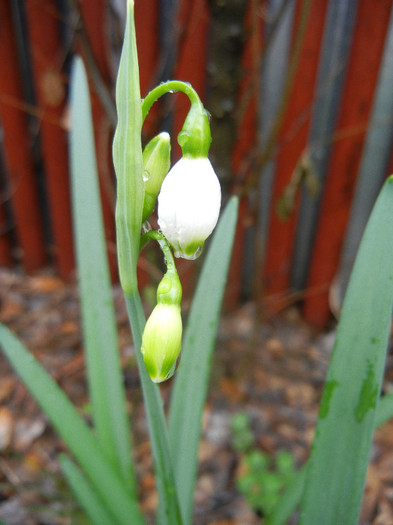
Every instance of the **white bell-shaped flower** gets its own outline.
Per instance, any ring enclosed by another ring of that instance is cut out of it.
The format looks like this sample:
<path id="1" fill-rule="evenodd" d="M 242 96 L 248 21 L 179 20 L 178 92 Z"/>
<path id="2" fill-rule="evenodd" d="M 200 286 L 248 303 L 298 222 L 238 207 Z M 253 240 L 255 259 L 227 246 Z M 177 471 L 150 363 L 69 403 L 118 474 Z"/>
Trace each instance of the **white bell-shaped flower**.
<path id="1" fill-rule="evenodd" d="M 204 242 L 214 229 L 218 219 L 221 203 L 221 187 L 210 161 L 205 157 L 194 158 L 182 157 L 172 168 L 163 181 L 158 199 L 158 223 L 162 232 L 174 249 L 175 256 L 187 259 L 195 259 L 201 254 Z"/>

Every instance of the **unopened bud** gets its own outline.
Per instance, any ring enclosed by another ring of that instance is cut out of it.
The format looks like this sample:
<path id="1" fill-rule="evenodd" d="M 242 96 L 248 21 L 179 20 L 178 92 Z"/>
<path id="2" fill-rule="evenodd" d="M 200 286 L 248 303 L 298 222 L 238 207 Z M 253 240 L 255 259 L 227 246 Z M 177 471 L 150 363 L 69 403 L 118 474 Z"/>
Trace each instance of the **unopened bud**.
<path id="1" fill-rule="evenodd" d="M 157 304 L 147 322 L 143 333 L 141 349 L 147 371 L 152 381 L 157 383 L 167 380 L 172 374 L 181 349 L 182 333 L 182 323 L 180 309 L 180 305 Z"/>
<path id="2" fill-rule="evenodd" d="M 170 153 L 171 147 L 169 134 L 166 132 L 162 132 L 151 140 L 144 149 L 143 154 L 143 174 L 144 188 L 145 192 L 142 218 L 143 222 L 148 219 L 153 212 L 155 207 L 157 198 L 163 181 L 170 167 Z"/>
<path id="3" fill-rule="evenodd" d="M 180 305 L 182 290 L 179 278 L 175 269 L 171 269 L 166 272 L 157 289 L 157 304 L 146 323 L 142 338 L 142 345 L 141 349 L 147 371 L 152 380 L 157 383 L 164 381 L 170 377 L 173 373 L 175 368 L 176 362 L 181 350 L 182 332 L 182 323 Z"/>

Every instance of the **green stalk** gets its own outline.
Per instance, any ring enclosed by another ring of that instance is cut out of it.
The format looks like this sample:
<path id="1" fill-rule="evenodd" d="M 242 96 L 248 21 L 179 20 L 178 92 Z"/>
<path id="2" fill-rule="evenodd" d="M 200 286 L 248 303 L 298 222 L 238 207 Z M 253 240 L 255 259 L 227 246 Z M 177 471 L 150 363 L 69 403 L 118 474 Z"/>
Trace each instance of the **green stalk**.
<path id="1" fill-rule="evenodd" d="M 158 387 L 149 379 L 140 350 L 145 319 L 138 288 L 137 275 L 136 271 L 140 248 L 140 237 L 144 196 L 141 136 L 142 114 L 139 81 L 139 69 L 135 33 L 134 10 L 134 1 L 128 0 L 127 7 L 127 21 L 116 87 L 116 99 L 118 120 L 113 147 L 113 156 L 117 179 L 116 223 L 118 260 L 120 279 L 124 293 L 134 341 L 149 427 L 160 505 L 159 512 L 159 523 L 170 525 L 181 524 L 180 514 L 170 460 L 168 437 L 161 396 Z"/>
<path id="2" fill-rule="evenodd" d="M 221 307 L 231 255 L 237 220 L 238 200 L 233 196 L 223 212 L 212 238 L 194 296 L 184 336 L 182 355 L 175 377 L 175 382 L 172 394 L 169 415 L 169 433 L 171 454 L 184 524 L 191 524 L 197 468 L 197 457 L 201 432 L 201 423 L 203 408 L 206 400 L 210 369 Z"/>
<path id="3" fill-rule="evenodd" d="M 145 323 L 143 308 L 139 293 L 125 296 L 128 314 L 132 330 L 138 366 L 142 387 L 148 423 L 156 477 L 156 485 L 159 496 L 160 506 L 159 510 L 158 523 L 168 525 L 182 524 L 176 488 L 170 456 L 170 450 L 167 427 L 163 410 L 163 405 L 159 387 L 151 381 L 145 367 L 141 350 L 142 335 Z"/>

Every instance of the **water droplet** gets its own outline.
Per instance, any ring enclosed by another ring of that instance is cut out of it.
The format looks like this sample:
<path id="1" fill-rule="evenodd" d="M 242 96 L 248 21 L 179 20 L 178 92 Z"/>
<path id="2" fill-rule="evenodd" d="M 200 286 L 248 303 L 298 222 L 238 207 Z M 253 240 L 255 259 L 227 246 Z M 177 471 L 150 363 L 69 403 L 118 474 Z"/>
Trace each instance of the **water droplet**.
<path id="1" fill-rule="evenodd" d="M 148 181 L 150 177 L 150 173 L 146 170 L 144 170 L 143 173 L 143 181 L 146 182 Z"/>

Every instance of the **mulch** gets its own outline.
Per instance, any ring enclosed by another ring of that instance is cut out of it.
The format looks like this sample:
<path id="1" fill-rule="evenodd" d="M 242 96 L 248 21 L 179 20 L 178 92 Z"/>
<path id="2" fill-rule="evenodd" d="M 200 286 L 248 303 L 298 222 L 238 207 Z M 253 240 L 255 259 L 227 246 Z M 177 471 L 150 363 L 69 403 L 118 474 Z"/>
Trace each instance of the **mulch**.
<path id="1" fill-rule="evenodd" d="M 321 392 L 335 336 L 335 328 L 319 333 L 303 322 L 297 309 L 292 307 L 278 315 L 257 323 L 257 309 L 252 302 L 224 315 L 220 324 L 217 345 L 213 363 L 208 400 L 203 415 L 203 433 L 199 454 L 199 472 L 195 495 L 194 525 L 257 525 L 262 520 L 247 504 L 237 488 L 236 479 L 244 469 L 242 454 L 235 451 L 232 442 L 231 422 L 234 414 L 245 411 L 249 416 L 256 447 L 272 456 L 280 450 L 288 450 L 295 456 L 297 466 L 301 466 L 307 458 L 312 440 Z M 57 457 L 66 447 L 9 366 L 4 357 L 0 356 L 0 519 L 8 525 L 62 525 L 87 523 L 62 476 Z M 48 271 L 32 276 L 0 269 L 0 320 L 16 333 L 58 382 L 88 420 L 89 410 L 80 322 L 78 291 L 76 283 L 64 283 Z M 142 510 L 151 524 L 157 504 L 148 434 L 135 361 L 135 354 L 121 291 L 116 285 L 113 290 L 129 412 L 131 419 Z M 368 474 L 360 523 L 364 525 L 393 525 L 393 422 L 388 422 L 376 431 Z M 393 363 L 389 353 L 384 389 L 392 389 Z M 170 381 L 162 387 L 164 401 L 169 399 Z"/>

